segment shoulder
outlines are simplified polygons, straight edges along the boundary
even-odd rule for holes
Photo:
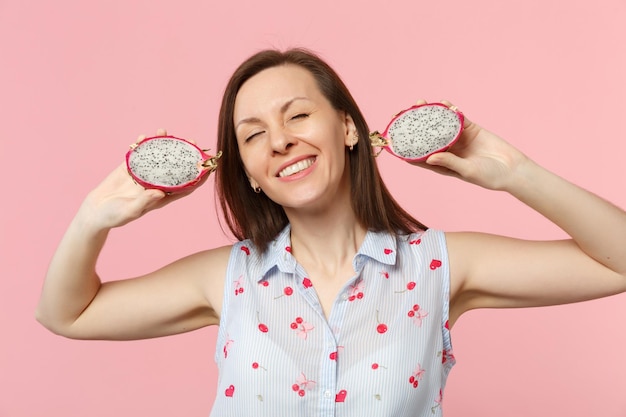
[[[428,230],[415,232],[408,235],[398,235],[396,241],[397,239],[398,246],[407,246],[421,253],[426,251],[442,253],[444,256],[447,251],[447,247],[446,243],[447,235],[444,231],[437,229],[426,229]]]
[[[433,272],[434,271],[446,279],[449,274],[449,265],[448,252],[446,242],[446,235],[443,231],[436,229],[428,229],[424,231],[419,231],[407,235],[399,234],[395,236],[395,242],[397,246],[398,258],[399,265],[412,269],[423,271],[426,270]]]
[[[232,249],[235,245],[228,245],[202,251],[195,253],[176,261],[176,263],[189,268],[200,268],[204,271],[210,271],[217,272],[213,275],[220,275],[219,272],[223,269],[225,272],[225,266],[227,265]]]
[[[223,296],[224,280],[226,276],[230,255],[235,245],[227,245],[211,249],[200,251],[180,259],[164,268],[171,270],[171,275],[175,277],[177,281],[181,282],[185,281],[194,286],[198,292],[202,293],[206,299],[218,316],[221,309]]]
[[[232,245],[228,265],[227,276],[239,275],[245,273],[254,275],[267,272],[271,268],[285,260],[284,253],[290,251],[290,227],[286,226],[264,249],[256,246],[251,239],[247,239],[237,242]]]
[[[471,269],[473,261],[481,258],[481,252],[486,249],[485,246],[490,244],[490,235],[474,232],[445,232],[445,238],[451,269],[451,292],[453,297],[460,292]]]

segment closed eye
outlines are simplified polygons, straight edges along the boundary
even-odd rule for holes
[[[296,115],[292,117],[291,116],[291,120],[301,119],[306,118],[310,115],[305,113],[301,113]]]
[[[254,137],[259,135],[263,133],[264,133],[264,131],[261,131],[254,133],[249,136],[245,138],[244,142],[247,142],[254,138]]]

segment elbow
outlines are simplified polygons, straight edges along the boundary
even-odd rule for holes
[[[62,329],[60,329],[58,325],[55,324],[53,320],[50,319],[48,315],[44,313],[38,308],[35,312],[35,320],[45,328],[55,334],[59,335],[63,335]]]
[[[44,312],[39,308],[35,312],[35,320],[39,323],[45,328],[54,334],[60,336],[72,339],[76,339],[76,337],[71,334],[70,330],[71,326],[63,323],[59,320],[54,320],[51,315]]]
[[[36,310],[35,309],[35,313],[34,317],[37,322],[47,329],[55,333],[53,329],[53,325],[49,319],[49,316],[44,312],[42,310],[41,306],[38,306]]]

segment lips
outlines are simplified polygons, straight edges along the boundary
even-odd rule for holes
[[[289,165],[280,170],[277,177],[286,177],[297,173],[308,168],[315,162],[316,158],[314,157],[308,157],[310,158],[303,159]]]

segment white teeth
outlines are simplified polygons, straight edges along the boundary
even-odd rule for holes
[[[302,160],[289,166],[279,172],[278,177],[284,177],[295,174],[311,166],[314,162],[316,158],[308,158],[310,159]]]

